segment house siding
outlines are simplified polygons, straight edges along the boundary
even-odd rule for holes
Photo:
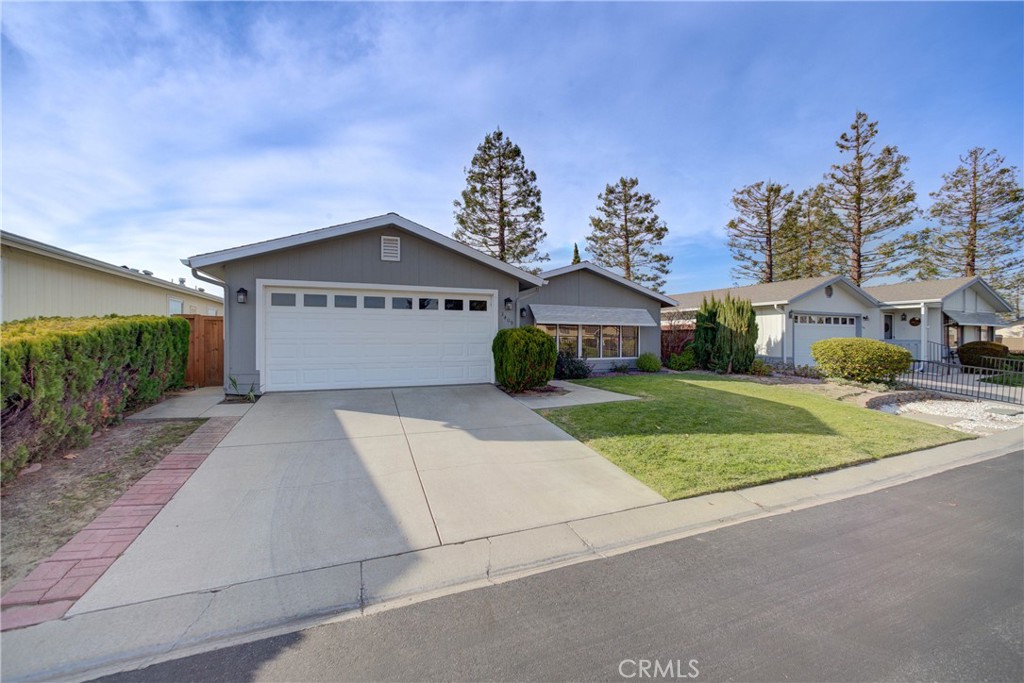
[[[782,359],[784,347],[786,323],[786,315],[773,308],[757,308],[755,311],[758,328],[758,335],[756,345],[756,354],[770,358]]]
[[[207,308],[215,308],[220,316],[223,312],[223,303],[189,293],[187,289],[178,290],[164,287],[162,281],[154,278],[154,285],[133,278],[125,277],[5,245],[2,252],[2,316],[4,321],[46,316],[77,317],[110,315],[169,315],[169,298],[183,300],[183,313],[207,314]]]
[[[518,299],[518,279],[397,228],[385,227],[229,262],[221,268],[228,293],[244,288],[249,292],[248,304],[237,304],[232,293],[228,297],[228,330],[225,386],[233,376],[240,386],[261,385],[256,359],[256,343],[257,279],[274,279],[303,281],[498,290],[499,328],[515,327],[515,307],[506,312],[502,302],[506,298]],[[381,236],[401,237],[401,260],[396,262],[380,260]]]
[[[517,309],[526,307],[526,315],[519,321],[524,325],[533,325],[535,321],[529,309],[529,304],[550,304],[582,306],[630,308],[647,310],[655,322],[660,322],[662,306],[660,302],[618,283],[586,270],[579,270],[549,278],[548,283],[533,294],[525,298]],[[661,327],[640,327],[638,344],[639,353],[652,353],[660,357],[661,347]],[[601,372],[623,361],[634,367],[636,361],[590,360],[591,365]]]

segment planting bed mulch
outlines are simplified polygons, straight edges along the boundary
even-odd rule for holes
[[[146,474],[168,453],[206,420],[162,420],[149,422],[130,422],[111,427],[93,437],[90,445],[31,466],[0,490],[2,565],[2,593],[26,576],[40,561],[45,560],[102,512],[125,491]]]

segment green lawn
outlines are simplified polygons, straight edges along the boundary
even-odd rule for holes
[[[640,397],[644,400],[545,410],[542,415],[670,500],[743,487],[804,475],[969,438],[965,434],[840,402],[814,393],[715,376],[695,374],[609,377],[583,380],[578,383]]]

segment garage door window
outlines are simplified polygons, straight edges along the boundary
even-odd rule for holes
[[[856,325],[856,318],[852,316],[835,316],[813,315],[799,315],[795,317],[795,322],[801,324],[838,325]]]
[[[483,312],[487,311],[487,300],[469,300],[469,310],[472,311]]]
[[[303,306],[309,308],[327,308],[327,294],[304,294],[303,299]]]
[[[419,298],[419,310],[438,310],[438,299],[434,298]]]
[[[271,293],[271,306],[296,306],[296,295],[293,293]]]
[[[334,295],[334,306],[337,308],[357,308],[357,297],[353,295]]]
[[[369,309],[385,309],[385,297],[381,296],[364,296],[364,308]]]
[[[413,306],[412,303],[413,299],[409,297],[392,297],[392,308],[399,310],[412,310]]]
[[[464,310],[464,301],[461,299],[445,299],[445,311],[460,311]]]

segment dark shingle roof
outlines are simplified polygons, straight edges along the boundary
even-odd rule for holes
[[[760,305],[786,302],[837,278],[831,275],[826,276],[750,285],[668,295],[673,299],[677,301],[681,310],[691,310],[699,308],[705,297],[709,299],[713,296],[717,299],[723,299],[727,293],[736,298],[749,299],[753,305]]]
[[[870,294],[882,302],[925,301],[941,300],[976,279],[972,277],[938,280],[930,280],[900,283],[863,288]]]

